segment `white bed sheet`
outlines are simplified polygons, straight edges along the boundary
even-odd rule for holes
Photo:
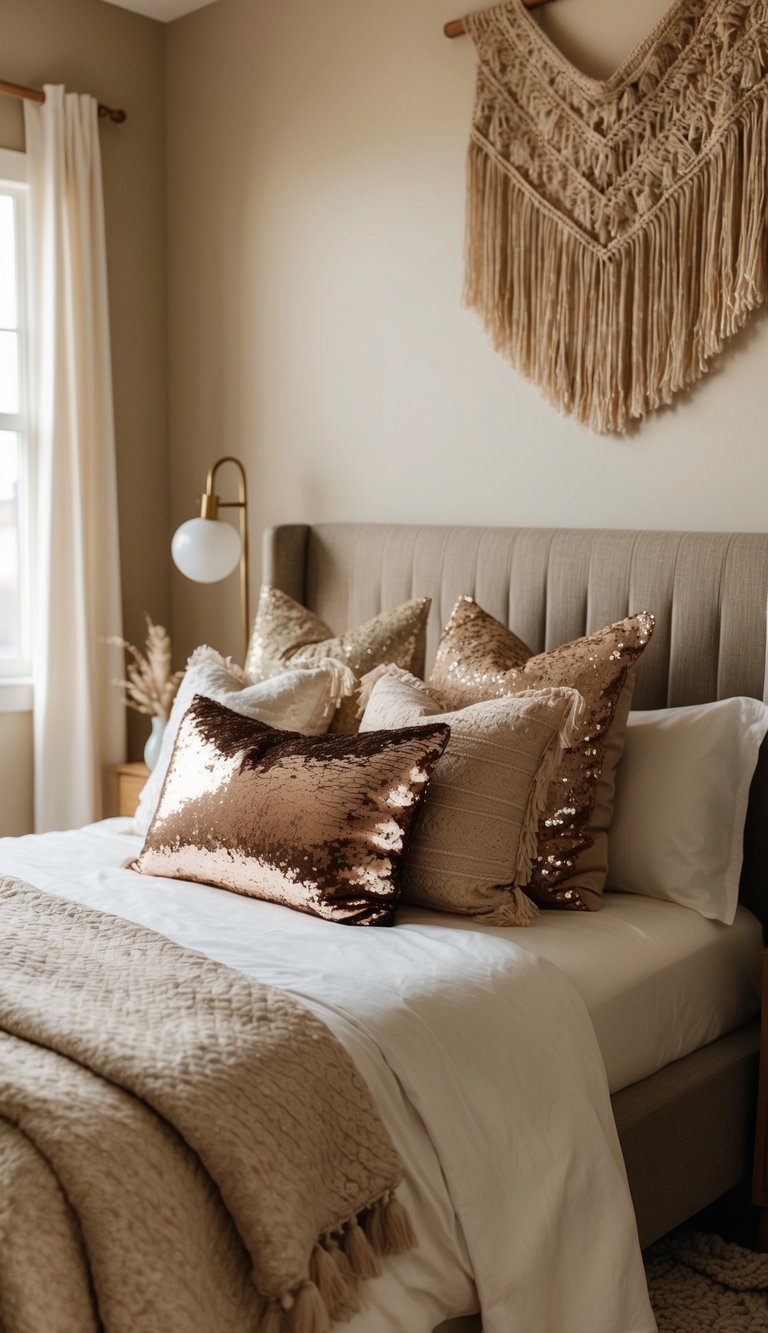
[[[736,1029],[760,1011],[762,926],[746,908],[740,905],[732,927],[704,918],[689,908],[664,901],[627,894],[608,893],[599,913],[542,913],[532,928],[514,933],[517,944],[558,967],[573,981],[589,1011],[606,1068],[611,1094],[654,1073],[671,1062]]]
[[[452,918],[406,909],[396,931],[347,930],[297,913],[201,886],[135,876],[119,866],[139,849],[126,821],[108,821],[79,832],[0,840],[0,874],[16,875],[43,889],[124,916],[294,994],[310,1005],[346,1046],[367,1082],[398,1147],[405,1170],[403,1196],[421,1241],[418,1250],[390,1262],[383,1277],[368,1287],[368,1308],[347,1326],[348,1333],[428,1333],[441,1320],[473,1311],[482,1299],[485,1333],[654,1333],[655,1325],[648,1301],[626,1181],[597,1041],[579,990],[546,956],[547,949],[562,951],[571,926],[592,940],[590,918],[541,927],[540,951],[531,947],[532,932],[470,928]],[[617,920],[624,909],[610,909],[605,917]]]

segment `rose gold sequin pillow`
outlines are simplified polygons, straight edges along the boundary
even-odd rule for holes
[[[422,682],[405,672],[384,667],[364,678],[362,696],[371,690],[361,725],[361,734],[371,729],[412,725],[429,720],[450,724],[450,740],[435,767],[423,808],[408,845],[403,878],[403,898],[432,908],[469,915],[487,924],[503,926],[528,925],[537,911],[522,889],[529,881],[537,844],[537,830],[553,777],[561,764],[563,745],[570,744],[584,704],[574,689],[556,688],[485,701],[448,713]]]
[[[392,925],[399,892],[403,847],[434,765],[444,750],[450,733],[444,722],[355,736],[308,736],[273,729],[198,694],[183,717],[157,809],[134,869],[143,874],[196,881],[271,901],[329,920],[354,925]]]
[[[612,816],[615,770],[621,756],[633,682],[630,673],[652,635],[654,620],[651,614],[642,612],[549,652],[534,655],[519,638],[467,596],[458,601],[442,637],[429,684],[453,709],[480,700],[546,687],[571,685],[583,695],[586,707],[582,727],[551,786],[548,807],[539,825],[538,848],[527,890],[540,906],[579,910],[599,908],[607,874],[607,831]]]
[[[431,602],[429,598],[415,599],[374,617],[339,637],[317,616],[277,588],[265,585],[261,589],[258,608],[245,665],[246,674],[250,680],[263,680],[291,667],[314,665],[326,658],[338,659],[352,669],[358,679],[380,664],[391,663],[409,671],[416,670],[419,657],[423,660],[424,633]],[[356,696],[341,703],[331,724],[331,732],[356,732],[358,725]]]

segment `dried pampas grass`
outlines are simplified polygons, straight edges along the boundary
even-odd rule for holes
[[[171,641],[165,628],[152,622],[151,618],[147,615],[146,653],[142,652],[129,642],[119,637],[109,637],[106,642],[124,649],[129,658],[126,670],[127,679],[120,679],[112,682],[125,691],[124,704],[142,714],[167,721],[183,672],[172,672]]]

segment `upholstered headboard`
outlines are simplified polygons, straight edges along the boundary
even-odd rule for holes
[[[656,615],[656,633],[640,663],[633,707],[655,708],[705,702],[738,694],[766,698],[766,607],[768,603],[768,534],[691,533],[563,529],[530,529],[364,524],[323,524],[280,526],[265,533],[263,577],[315,611],[337,632],[411,597],[428,595],[433,603],[428,628],[425,664],[430,665],[442,628],[458,596],[467,592],[538,652],[574,638],[645,608]],[[768,923],[768,745],[764,748],[752,788],[741,898]]]

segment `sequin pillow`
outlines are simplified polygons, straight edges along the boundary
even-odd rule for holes
[[[399,892],[403,848],[432,771],[447,743],[450,727],[441,723],[356,735],[310,737],[279,731],[247,718],[210,699],[197,695],[182,718],[159,804],[134,870],[142,874],[196,881],[271,901],[344,925],[392,925]]]
[[[246,675],[252,680],[262,680],[295,665],[311,665],[326,657],[339,659],[352,669],[358,679],[381,663],[390,663],[410,671],[416,670],[423,653],[425,627],[431,603],[429,598],[415,599],[374,617],[339,637],[317,616],[277,588],[265,585],[261,589],[258,608],[245,665]],[[358,724],[356,699],[351,698],[340,705],[330,728],[335,732],[355,732]]]
[[[322,660],[313,668],[296,668],[272,680],[249,685],[241,669],[210,647],[203,646],[195,650],[189,659],[165,729],[158,759],[141,793],[134,823],[135,831],[145,836],[156,808],[182,718],[195,695],[200,694],[225,704],[244,716],[264,722],[271,726],[307,734],[324,734],[328,729],[337,707],[355,689],[355,679],[351,671],[333,659]]]
[[[537,845],[538,824],[548,798],[550,784],[561,763],[563,746],[571,744],[584,706],[578,692],[569,688],[553,688],[494,699],[446,713],[424,684],[408,673],[384,666],[363,679],[362,699],[369,695],[359,731],[413,725],[428,719],[450,725],[450,740],[434,771],[421,814],[407,848],[403,880],[403,899],[437,909],[469,915],[488,924],[503,926],[528,925],[537,911],[522,889],[529,881]]]
[[[459,599],[441,639],[428,685],[453,708],[478,700],[553,686],[573,686],[583,695],[586,706],[583,723],[551,786],[547,809],[539,825],[538,846],[527,891],[540,906],[576,910],[599,909],[607,872],[607,831],[612,817],[615,770],[622,753],[633,680],[630,673],[650,639],[655,621],[647,612],[628,617],[593,634],[535,656],[519,638],[467,596]]]

